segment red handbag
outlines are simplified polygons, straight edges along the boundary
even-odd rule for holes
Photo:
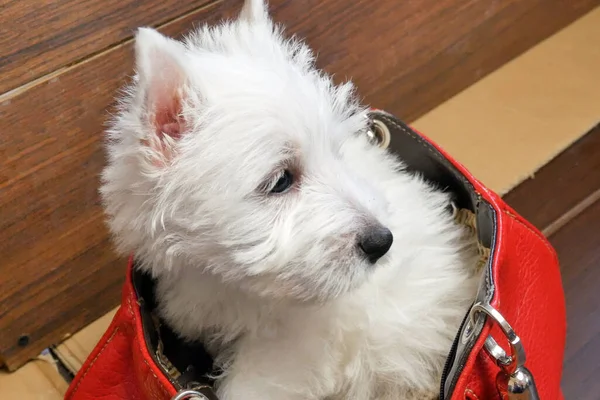
[[[556,254],[542,234],[502,201],[500,197],[485,187],[438,146],[391,115],[380,111],[372,111],[370,137],[381,145],[390,147],[410,168],[453,193],[457,214],[475,229],[482,254],[482,277],[478,293],[459,330],[448,356],[440,383],[440,400],[542,399],[547,400],[562,400],[560,386],[566,326],[564,297]],[[212,361],[201,345],[184,343],[154,315],[153,279],[135,268],[133,257],[129,264],[120,308],[107,331],[74,379],[65,398],[72,400],[97,399],[138,399],[149,400],[190,399],[218,400],[206,375],[212,368]]]

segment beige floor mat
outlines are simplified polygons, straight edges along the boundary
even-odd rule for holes
[[[49,354],[39,356],[36,360],[31,361],[13,373],[8,373],[4,371],[0,371],[0,399],[5,400],[61,400],[69,385],[59,373],[53,359]],[[91,349],[94,345],[90,343],[86,347]]]
[[[504,193],[526,178],[584,134],[600,120],[600,7],[464,91],[416,121],[413,125],[439,143],[472,171],[483,182],[498,192]],[[4,400],[59,400],[67,386],[49,360],[45,358],[31,362],[13,374],[0,373],[0,397]],[[62,361],[71,369],[78,370],[106,329],[113,315],[113,311],[68,339],[56,349]]]

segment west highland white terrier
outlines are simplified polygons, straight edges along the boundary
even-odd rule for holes
[[[111,230],[122,252],[135,254],[139,266],[157,280],[156,296],[161,317],[184,339],[204,341],[222,371],[215,384],[222,400],[389,400],[437,398],[441,371],[451,344],[476,290],[471,247],[462,230],[447,210],[451,197],[403,169],[402,161],[371,143],[365,134],[368,125],[367,110],[358,103],[351,83],[336,86],[330,78],[315,68],[312,51],[299,40],[284,38],[281,28],[271,21],[263,0],[247,0],[239,18],[213,27],[202,26],[180,43],[149,29],[139,29],[135,39],[137,73],[108,132],[108,165],[104,171],[101,191]]]

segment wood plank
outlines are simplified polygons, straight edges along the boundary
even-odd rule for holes
[[[504,196],[505,201],[541,230],[549,235],[560,228],[556,223],[563,224],[567,223],[563,217],[580,204],[585,204],[586,199],[593,197],[600,188],[600,125],[597,126],[543,167],[531,178],[526,180]]]
[[[380,1],[375,8],[369,0],[291,2],[282,0],[274,0],[270,3],[276,18],[291,26],[291,30],[307,37],[324,56],[319,63],[340,76],[354,76],[368,102],[378,100],[380,107],[397,112],[408,120],[414,119],[598,5],[599,0],[581,0],[566,2],[559,0],[508,0],[501,3],[472,0],[460,2],[455,0],[410,2]],[[141,25],[157,25],[200,6],[208,1],[177,2],[173,0],[144,2],[111,0],[102,2],[65,0],[52,2],[36,0],[35,4],[16,1],[7,2],[2,13],[2,33],[0,37],[0,94],[106,48],[130,37],[134,28]]]
[[[600,226],[600,124],[547,164],[533,177],[525,181],[503,198],[521,214],[545,232],[558,253],[567,307],[567,338],[562,383],[562,387],[566,397],[581,400],[596,400],[600,391],[600,382],[596,379],[600,371],[600,294],[600,236],[597,231]]]
[[[0,282],[0,354],[8,369],[14,369],[36,355],[49,344],[56,343],[90,323],[118,304],[126,262],[114,254],[105,228],[97,191],[99,184],[97,177],[105,159],[100,146],[106,113],[116,91],[132,72],[131,43],[126,43],[74,67],[54,78],[39,83],[30,89],[0,100],[0,130],[7,134],[0,143],[0,236],[0,275],[4,277]],[[160,30],[173,36],[183,32],[199,20],[214,20],[225,15],[214,4],[163,26]],[[18,340],[27,336],[27,344],[21,347]],[[33,119],[30,110],[36,110]]]
[[[44,0],[24,1],[3,1],[0,17],[0,94],[97,52],[132,36],[133,29],[141,25],[154,26],[162,24],[209,2],[211,0],[195,0],[182,2],[175,0],[155,0],[142,2],[134,0],[71,0],[49,1]]]
[[[375,3],[370,0],[308,0],[303,2],[285,1],[271,1],[275,19],[287,23],[290,31],[304,36],[319,55],[318,64],[341,79],[352,77],[367,103],[389,111],[408,121],[412,121],[507,62],[600,4],[600,0],[507,0],[494,2],[475,0],[431,0],[413,1],[381,0]]]
[[[581,400],[597,400],[600,393],[600,337],[600,261],[600,235],[598,234],[600,225],[600,201],[597,201],[549,238],[559,254],[567,307],[567,338],[562,383],[562,387],[566,398]],[[596,170],[587,172],[599,174]]]
[[[105,114],[116,90],[131,72],[131,44],[125,42],[113,48],[0,97],[0,130],[3,134],[0,149],[0,274],[8,278],[0,284],[0,354],[9,368],[15,368],[49,344],[83,327],[106,312],[118,302],[124,263],[111,252],[97,197],[97,176],[103,162],[99,145]],[[319,54],[319,65],[340,77],[353,76],[369,102],[411,119],[435,105],[597,4],[597,0],[582,0],[567,3],[560,1],[509,0],[499,3],[454,0],[413,2],[381,1],[374,8],[369,0],[338,0],[293,2],[278,0],[271,3],[276,20],[287,23],[290,32],[305,36]],[[215,20],[238,9],[240,1],[227,0],[168,23],[162,30],[170,34],[182,33],[196,21]],[[29,343],[23,347],[17,344],[25,335]]]

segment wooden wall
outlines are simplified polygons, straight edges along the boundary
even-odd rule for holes
[[[0,360],[13,370],[51,343],[56,343],[117,305],[126,262],[114,255],[104,226],[98,195],[98,174],[104,162],[101,145],[103,125],[114,94],[132,72],[131,36],[137,26],[154,26],[174,37],[201,23],[235,15],[242,2],[231,0],[160,1],[106,0],[4,1],[0,5]],[[275,19],[288,25],[288,32],[304,36],[319,55],[318,65],[342,79],[353,78],[367,103],[413,120],[600,4],[599,0],[272,0],[271,9]]]

